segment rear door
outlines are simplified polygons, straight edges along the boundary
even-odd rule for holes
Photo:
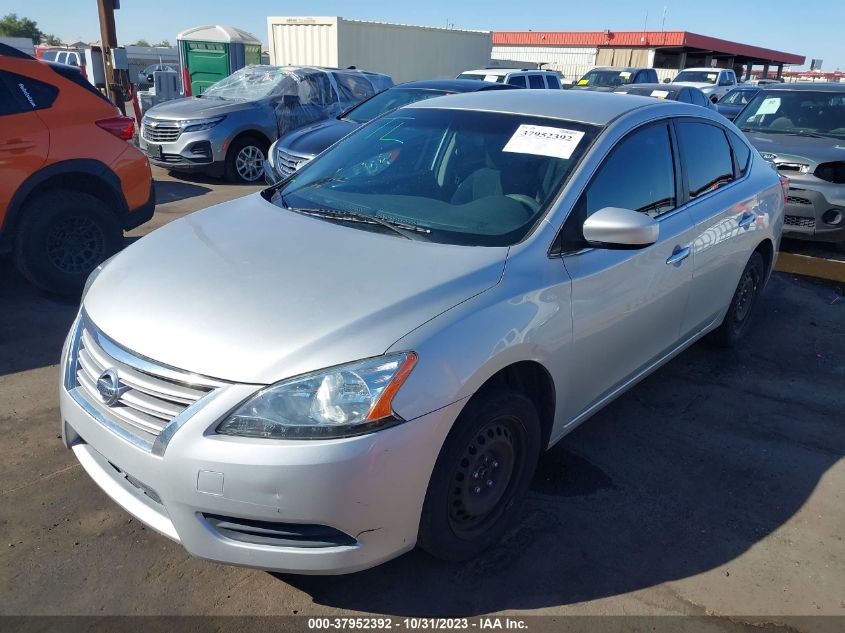
[[[536,73],[532,73],[527,75],[529,87],[531,89],[545,89],[545,84],[542,75]]]
[[[17,190],[27,177],[39,170],[47,160],[49,149],[49,131],[36,112],[41,107],[49,107],[58,94],[58,90],[51,85],[20,75],[8,72],[0,71],[0,175],[0,221],[2,221],[9,203]]]
[[[571,371],[572,381],[564,403],[566,419],[572,419],[592,408],[606,396],[677,346],[694,267],[689,256],[694,236],[693,224],[686,210],[678,207],[678,193],[681,185],[670,126],[666,121],[639,128],[620,141],[605,160],[568,218],[563,230],[564,243],[578,244],[583,238],[581,228],[586,217],[605,207],[622,207],[650,215],[659,221],[659,239],[655,244],[639,249],[583,248],[564,253],[563,260],[572,281],[573,359],[579,359],[579,365]]]
[[[696,119],[677,120],[675,126],[684,169],[684,182],[688,201],[686,208],[695,226],[695,238],[693,244],[693,258],[695,266],[688,308],[682,328],[684,334],[692,334],[712,324],[730,301],[741,273],[755,244],[759,205],[759,200],[746,178],[751,153],[747,145],[736,135],[713,122]]]

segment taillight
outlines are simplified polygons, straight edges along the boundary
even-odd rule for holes
[[[182,69],[183,88],[184,96],[192,96],[192,94],[189,69],[185,65]]]
[[[789,185],[790,181],[789,178],[783,175],[779,174],[780,183],[782,188],[784,198],[784,202],[786,202],[788,197]]]
[[[134,138],[134,122],[132,118],[125,116],[118,116],[96,121],[96,125],[124,141],[128,141]]]

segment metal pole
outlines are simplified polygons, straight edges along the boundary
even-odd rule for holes
[[[125,105],[122,90],[116,76],[112,61],[112,49],[117,47],[117,41],[114,14],[115,6],[115,0],[97,0],[99,15],[101,35],[101,47],[107,95],[125,115]]]

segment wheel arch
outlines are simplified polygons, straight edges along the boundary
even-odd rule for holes
[[[0,235],[0,246],[5,250],[11,246],[16,229],[25,211],[27,203],[42,192],[64,188],[88,193],[104,201],[116,214],[121,225],[128,211],[127,203],[123,194],[120,180],[116,173],[103,163],[92,159],[73,159],[49,165],[29,176],[17,190],[10,201]]]
[[[764,259],[765,269],[765,278],[768,280],[773,270],[775,251],[773,242],[768,238],[764,238],[755,249],[755,252],[759,252]]]

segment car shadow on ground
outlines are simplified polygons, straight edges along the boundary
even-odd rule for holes
[[[253,183],[241,182],[234,182],[222,177],[216,177],[204,172],[179,172],[166,170],[168,175],[176,181],[186,183],[191,183],[197,185],[214,185],[218,186],[222,185],[251,187],[264,184],[263,178]]]
[[[374,569],[347,576],[321,577],[282,575],[276,577],[309,594],[315,602],[330,607],[403,616],[469,616],[511,609],[532,609],[570,604],[622,594],[699,574],[729,563],[784,524],[807,500],[826,471],[845,454],[845,433],[841,420],[845,397],[839,387],[845,379],[845,330],[842,326],[845,307],[828,301],[838,291],[777,275],[778,301],[771,289],[762,297],[756,331],[735,351],[714,350],[704,342],[693,347],[603,410],[543,456],[529,496],[518,521],[497,546],[476,559],[462,564],[447,564],[416,550]],[[791,283],[802,284],[797,293]]]
[[[156,180],[155,184],[156,204],[165,204],[204,195],[213,190],[209,187],[191,183],[172,180]]]

